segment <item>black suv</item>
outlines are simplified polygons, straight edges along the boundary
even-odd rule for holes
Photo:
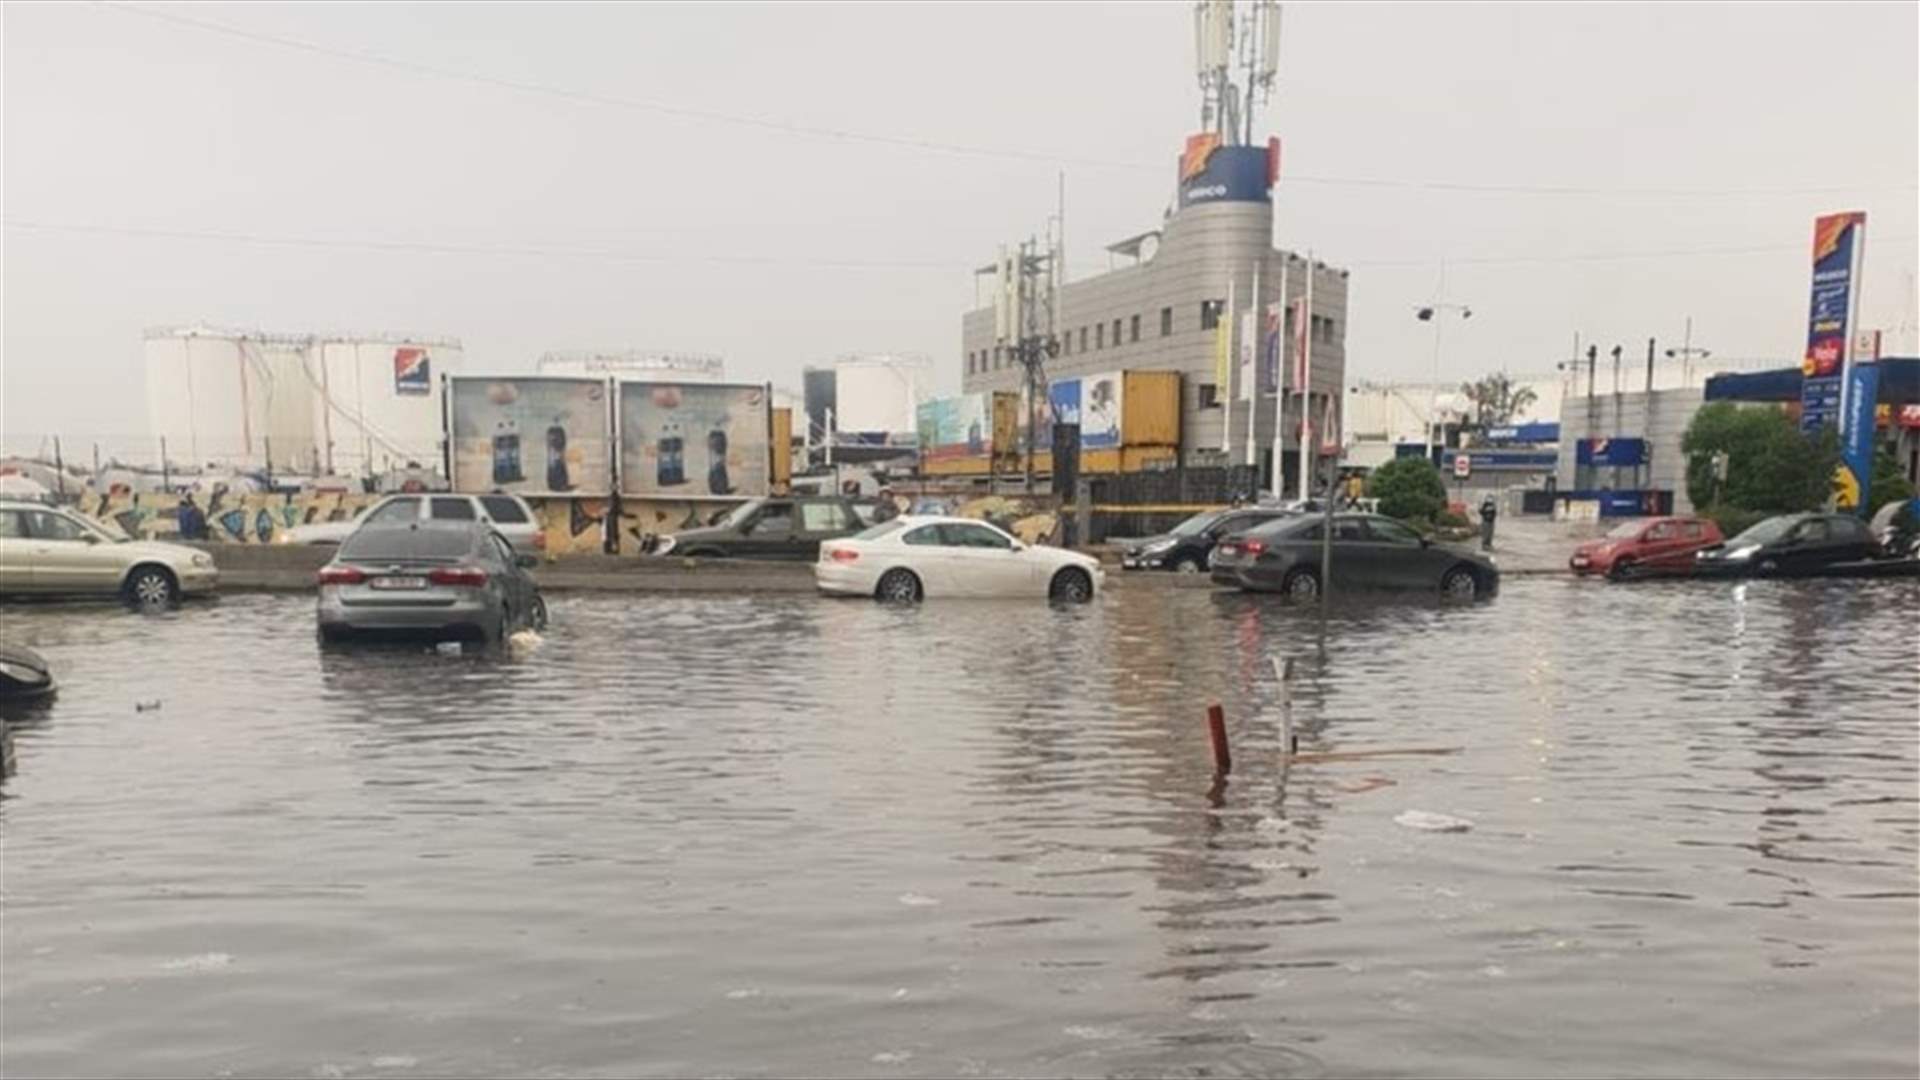
[[[713,525],[643,540],[643,551],[657,555],[811,561],[818,559],[821,541],[849,536],[866,528],[848,500],[839,496],[758,498],[743,503]]]
[[[1185,573],[1197,573],[1208,569],[1209,555],[1220,538],[1248,530],[1286,516],[1290,511],[1276,507],[1246,507],[1203,512],[1185,520],[1168,533],[1130,542],[1123,551],[1122,565],[1124,569],[1162,569]]]

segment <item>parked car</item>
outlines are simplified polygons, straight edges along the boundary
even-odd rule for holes
[[[48,662],[33,650],[7,643],[0,643],[0,702],[13,703],[41,698],[53,692],[55,684]]]
[[[540,552],[545,548],[545,533],[528,503],[517,495],[499,493],[480,495],[452,494],[405,494],[390,496],[343,520],[306,524],[281,531],[276,538],[281,543],[305,545],[338,545],[364,524],[372,522],[391,524],[424,520],[476,521],[492,526],[520,552]]]
[[[1377,515],[1342,514],[1332,517],[1331,565],[1334,589],[1435,591],[1454,599],[1473,599],[1492,595],[1498,590],[1499,572],[1492,558],[1468,549],[1433,542],[1397,520]],[[1215,550],[1212,580],[1248,591],[1277,591],[1302,600],[1320,595],[1324,516],[1289,516],[1252,530],[1223,539]]]
[[[1695,553],[1723,542],[1724,538],[1717,524],[1709,519],[1689,517],[1666,517],[1625,522],[1617,526],[1603,538],[1578,546],[1569,559],[1570,570],[1579,575],[1598,574],[1619,579],[1639,573],[1688,573],[1693,569]]]
[[[536,556],[517,552],[498,530],[477,521],[426,520],[403,523],[373,522],[354,532],[317,576],[317,621],[322,638],[337,640],[365,631],[416,631],[465,636],[496,643],[521,628],[544,629],[547,608],[528,571],[536,564]]]
[[[1781,577],[1816,576],[1837,565],[1860,562],[1880,556],[1881,550],[1865,523],[1850,514],[1802,513],[1767,518],[1719,546],[1696,554],[1695,572],[1715,576],[1740,576]]]
[[[716,524],[649,538],[642,543],[643,551],[656,555],[810,561],[818,558],[822,541],[854,535],[865,527],[849,500],[838,495],[754,498],[736,507]]]
[[[1920,558],[1920,498],[1890,502],[1881,507],[1872,517],[1869,528],[1885,555],[1892,558]]]
[[[1104,574],[1095,558],[1058,548],[1022,543],[1004,530],[977,520],[937,516],[903,516],[874,526],[853,537],[823,542],[815,568],[816,584],[823,593],[872,597],[897,602],[917,602],[926,597],[963,596],[1047,597],[1062,602],[1089,602],[1104,585]]]
[[[1220,537],[1248,530],[1279,518],[1292,511],[1276,507],[1206,511],[1187,518],[1167,533],[1132,542],[1123,549],[1122,564],[1123,569],[1163,569],[1183,573],[1197,573],[1208,566],[1209,556]]]
[[[97,522],[69,510],[14,500],[0,500],[0,594],[118,595],[130,602],[154,605],[172,604],[185,596],[209,593],[217,587],[218,575],[211,556],[192,547],[172,543],[135,541],[109,531]]]

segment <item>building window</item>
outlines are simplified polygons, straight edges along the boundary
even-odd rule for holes
[[[1284,320],[1285,332],[1289,337],[1290,340],[1295,331],[1296,321],[1296,309],[1292,304],[1288,304],[1285,309]]]
[[[1060,349],[1061,355],[1070,355],[1072,352],[1072,331],[1069,330],[1060,335]]]
[[[1095,325],[1095,349],[1105,349],[1105,323]]]
[[[1003,357],[1003,348],[1000,346],[995,346],[993,352],[993,369],[998,370],[1002,367]]]
[[[1088,347],[1088,338],[1087,327],[1084,326],[1079,329],[1079,351],[1083,353],[1087,351]]]
[[[977,373],[978,368],[978,352],[969,352],[967,355],[967,372],[969,375]]]
[[[1122,342],[1122,320],[1117,318],[1112,322],[1112,343],[1117,348]]]
[[[1197,387],[1197,406],[1202,409],[1219,408],[1218,387],[1213,383],[1199,383]]]
[[[1141,317],[1137,314],[1131,316],[1129,331],[1129,342],[1137,342],[1140,340],[1141,322]]]
[[[1324,342],[1330,344],[1334,342],[1336,338],[1335,327],[1335,321],[1330,317],[1326,317],[1322,319],[1324,330]]]
[[[1172,335],[1173,311],[1172,307],[1162,307],[1160,314],[1160,336],[1165,337]]]
[[[1201,302],[1200,319],[1201,330],[1212,330],[1218,327],[1224,307],[1224,300],[1206,300]]]

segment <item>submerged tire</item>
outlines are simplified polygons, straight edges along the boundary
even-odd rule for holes
[[[161,566],[139,566],[128,576],[124,588],[124,596],[131,605],[145,607],[170,607],[179,600],[179,588],[171,572]]]
[[[1458,600],[1471,600],[1477,597],[1479,590],[1479,582],[1473,571],[1465,566],[1452,568],[1443,576],[1440,587],[1443,597]]]
[[[1303,567],[1292,570],[1282,579],[1281,592],[1291,599],[1305,601],[1318,599],[1321,592],[1321,585],[1318,571]]]
[[[1192,557],[1184,557],[1174,564],[1173,569],[1176,573],[1187,574],[1196,574],[1202,570],[1201,563]]]
[[[888,571],[880,578],[876,586],[875,596],[878,600],[895,603],[918,603],[923,597],[923,590],[920,580],[912,571],[897,568]]]
[[[1633,559],[1619,559],[1614,562],[1607,573],[1610,580],[1617,581],[1625,580],[1636,572]]]
[[[1092,599],[1094,589],[1091,577],[1085,570],[1073,566],[1056,572],[1049,586],[1049,597],[1052,601],[1067,603],[1086,603]]]
[[[529,620],[530,628],[537,632],[544,632],[548,628],[549,620],[547,605],[543,596],[535,596],[529,614]]]

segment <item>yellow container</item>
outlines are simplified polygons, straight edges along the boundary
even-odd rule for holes
[[[1181,436],[1181,374],[1176,371],[1125,371],[1123,375],[1121,437],[1126,447],[1179,447]]]

